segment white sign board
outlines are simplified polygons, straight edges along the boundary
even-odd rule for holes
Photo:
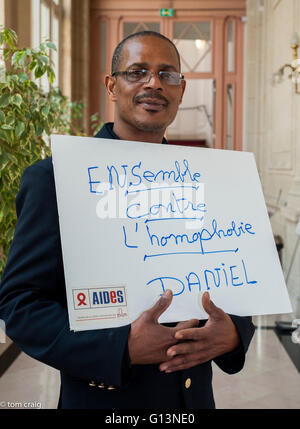
[[[209,291],[213,302],[228,313],[242,316],[285,313],[292,312],[271,228],[254,159],[251,153],[114,140],[54,135],[52,139],[52,149],[70,324],[72,330],[98,329],[125,325],[136,319],[143,311],[151,306],[167,288],[173,291],[173,303],[160,318],[160,322],[174,322],[192,318],[205,319],[207,315],[198,303],[203,293]]]

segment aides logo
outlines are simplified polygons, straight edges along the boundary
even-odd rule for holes
[[[73,289],[73,296],[74,310],[98,308],[117,307],[127,306],[126,297],[125,287],[120,286],[118,287],[108,287],[85,289]]]
[[[123,289],[119,288],[118,289],[112,288],[108,288],[110,289],[98,289],[92,290],[90,291],[91,299],[91,307],[92,307],[115,306],[113,305],[120,306],[121,303],[122,304],[126,305],[125,300],[125,292]]]

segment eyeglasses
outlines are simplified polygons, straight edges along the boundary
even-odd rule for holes
[[[132,70],[112,72],[112,76],[117,76],[119,75],[124,76],[127,81],[133,83],[149,83],[152,77],[155,73],[145,69],[134,69]],[[161,82],[168,85],[179,85],[184,78],[184,77],[181,73],[173,71],[159,71],[157,74]]]

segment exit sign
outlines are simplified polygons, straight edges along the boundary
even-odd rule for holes
[[[173,17],[174,15],[174,9],[160,9],[160,16],[167,17]]]

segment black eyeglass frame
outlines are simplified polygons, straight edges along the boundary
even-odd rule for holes
[[[162,80],[160,76],[160,73],[169,73],[176,74],[180,80],[178,84],[173,84],[167,83],[167,85],[174,86],[179,86],[182,80],[184,80],[184,75],[179,72],[162,70],[157,73],[155,72],[150,71],[146,69],[136,70],[132,69],[132,70],[121,71],[117,71],[111,74],[112,77],[115,77],[119,75],[121,76],[125,76],[126,80],[131,83],[141,83],[139,84],[149,83],[151,79],[154,74],[157,74],[160,80]],[[128,80],[128,74],[133,71],[146,71],[147,73],[145,76],[146,77],[148,73],[149,79],[148,80],[142,81],[141,80],[133,81]]]

